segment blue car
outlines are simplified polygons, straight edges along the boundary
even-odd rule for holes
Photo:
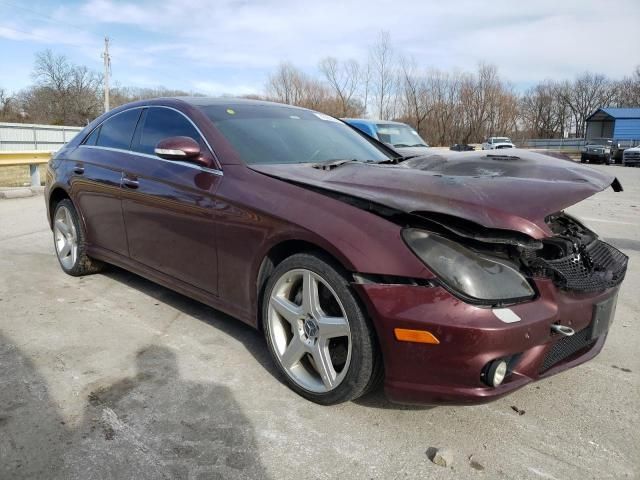
[[[404,156],[410,156],[423,155],[427,153],[429,146],[412,127],[403,123],[384,120],[354,119],[349,118],[342,118],[344,122],[360,130],[370,136],[386,144]]]

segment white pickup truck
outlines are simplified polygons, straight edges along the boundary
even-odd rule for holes
[[[489,137],[482,145],[482,150],[489,150],[509,148],[515,148],[515,146],[512,142],[510,138],[506,137]]]

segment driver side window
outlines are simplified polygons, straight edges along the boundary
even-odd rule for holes
[[[136,151],[147,154],[154,155],[157,143],[166,138],[178,136],[184,136],[189,137],[201,144],[201,148],[204,148],[204,143],[195,127],[181,114],[176,111],[167,108],[149,107],[146,114],[140,135],[139,141],[135,147]]]

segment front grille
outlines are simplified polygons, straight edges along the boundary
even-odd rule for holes
[[[548,260],[540,258],[536,260],[537,265],[550,272],[555,284],[562,289],[586,293],[600,291],[619,285],[624,278],[627,267],[628,257],[612,246],[599,240],[595,240],[588,245],[579,249],[571,255],[556,260]]]
[[[625,152],[624,151],[623,156],[624,161],[640,161],[640,152]]]
[[[541,374],[548,370],[552,367],[582,350],[586,350],[594,345],[596,340],[589,339],[589,328],[586,328],[579,332],[578,332],[571,336],[562,338],[555,343],[547,353],[541,366],[538,372]]]

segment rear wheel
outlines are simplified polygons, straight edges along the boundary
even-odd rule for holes
[[[74,276],[79,276],[99,272],[103,267],[103,263],[90,258],[86,253],[86,249],[85,236],[80,224],[77,212],[72,202],[68,199],[64,199],[56,205],[53,216],[53,231],[54,243],[57,257],[61,267],[67,274]]]
[[[321,256],[303,253],[291,256],[276,267],[265,288],[263,307],[264,331],[269,350],[278,368],[284,375],[289,386],[300,395],[317,403],[328,405],[352,400],[362,395],[375,385],[381,373],[381,361],[373,330],[342,272]]]

